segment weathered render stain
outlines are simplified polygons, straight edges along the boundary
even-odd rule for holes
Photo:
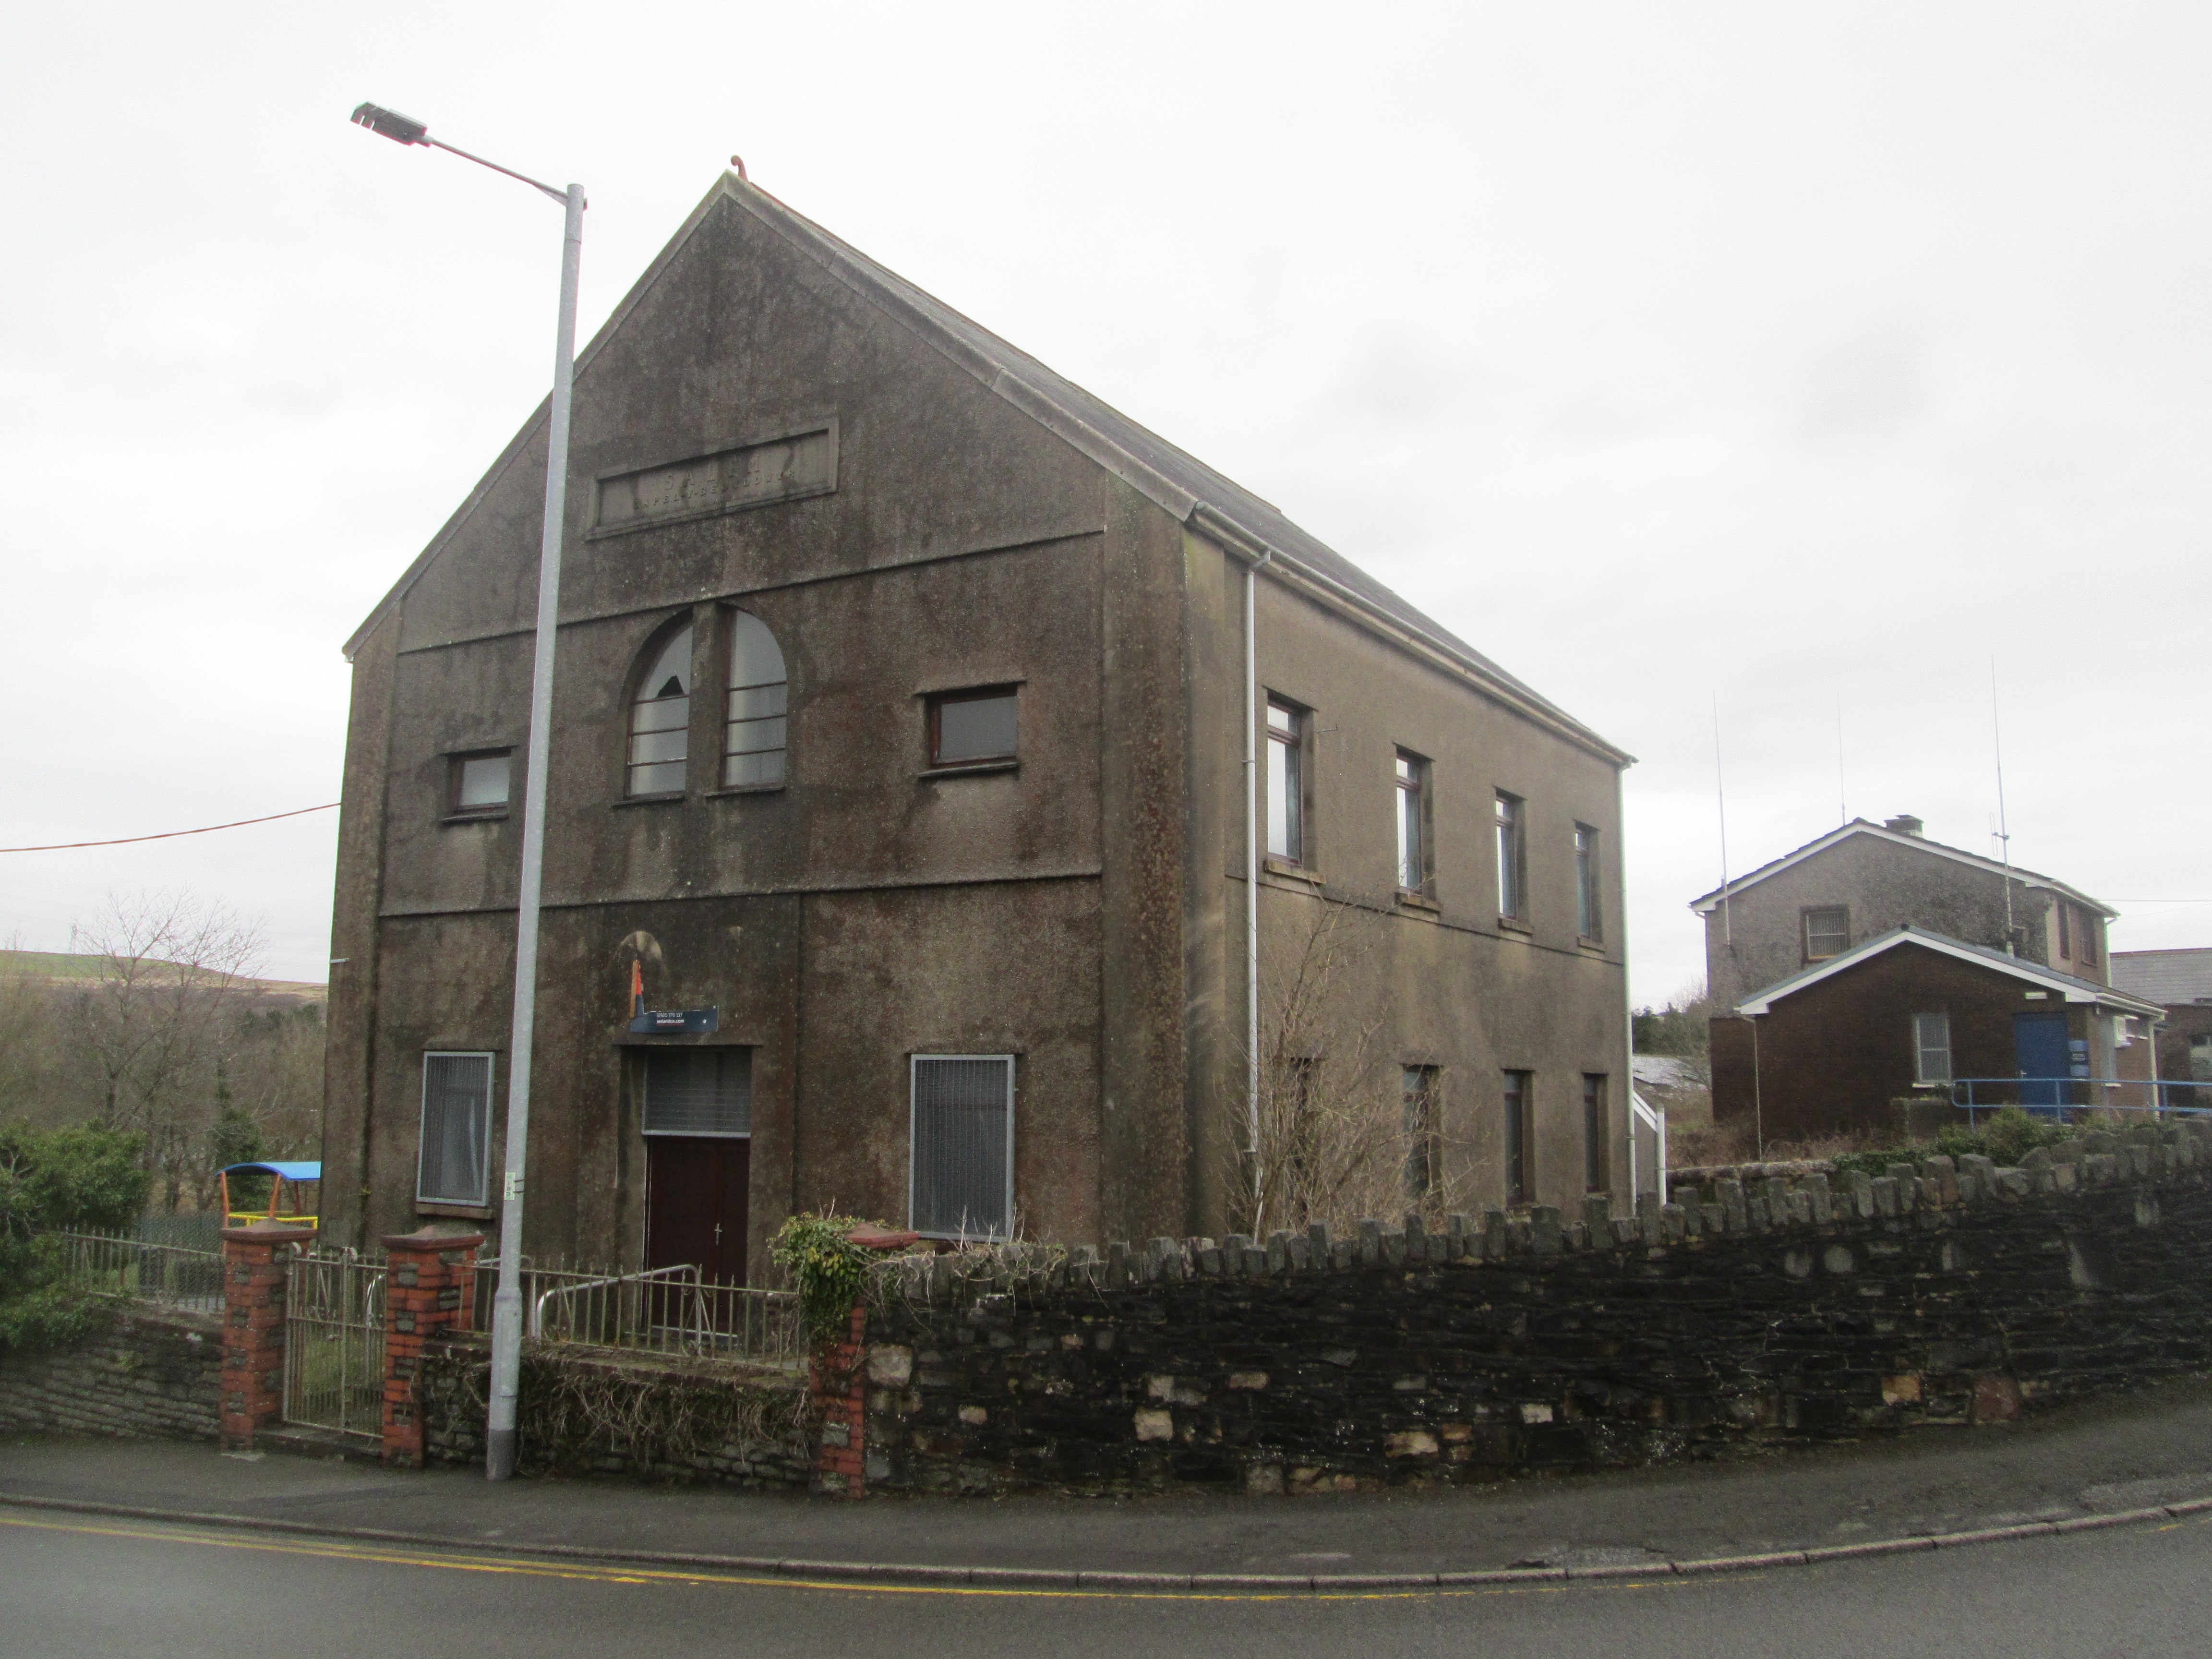
[[[744,184],[722,180],[579,362],[573,477],[635,477],[817,431],[836,434],[835,485],[751,500],[752,471],[693,466],[701,511],[672,485],[629,521],[594,523],[595,490],[571,488],[555,686],[526,1243],[532,1254],[638,1260],[647,1196],[639,1100],[645,1044],[709,1041],[754,1048],[750,1260],[795,1207],[905,1218],[908,1058],[916,1052],[1016,1054],[1016,1203],[1031,1235],[1075,1237],[1218,1228],[1225,1204],[1218,1148],[1243,1111],[1242,550],[1128,458],[1115,459],[986,362],[962,323],[931,332],[914,320],[921,301]],[[1324,897],[1391,907],[1390,745],[1431,755],[1437,784],[1436,910],[1390,917],[1391,942],[1355,998],[1388,1016],[1389,1058],[1443,1066],[1452,1155],[1476,1184],[1495,1181],[1498,1068],[1539,1072],[1539,1194],[1581,1195],[1579,1073],[1610,1073],[1617,1128],[1626,1098],[1617,781],[1624,757],[1504,678],[1481,676],[1336,593],[1277,569],[1261,579],[1259,680],[1312,705],[1332,733],[1315,768],[1322,884],[1265,879],[1261,922],[1276,936]],[[332,1236],[352,1243],[413,1225],[424,1049],[490,1050],[498,1057],[493,1158],[502,1136],[520,817],[448,817],[448,756],[514,745],[520,803],[544,446],[541,409],[357,638],[337,908],[325,1199]],[[787,778],[781,789],[719,789],[727,626],[741,607],[775,635],[789,672]],[[625,723],[643,654],[688,622],[695,639],[687,789],[679,799],[623,799]],[[927,776],[924,709],[933,691],[1018,684],[1018,765]],[[1498,927],[1488,803],[1501,787],[1529,801],[1534,932]],[[720,1008],[713,1038],[632,1038],[625,1025],[635,934],[659,947],[646,972],[653,1006]],[[1608,944],[1575,939],[1571,838],[1577,821],[1601,830]]]

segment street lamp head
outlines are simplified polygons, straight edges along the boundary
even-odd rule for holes
[[[427,142],[428,126],[398,112],[364,101],[352,112],[350,119],[374,132],[404,144],[420,144]]]

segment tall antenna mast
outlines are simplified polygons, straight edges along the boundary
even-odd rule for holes
[[[1712,699],[1717,801],[1718,813],[1721,864],[1721,888],[1724,942],[1732,955],[1733,944],[1725,816],[1725,804],[1720,728],[1717,691]]]
[[[1850,820],[1845,785],[1843,709],[1842,695],[1839,690],[1836,696],[1836,720],[1839,823],[1848,823]]]
[[[2009,867],[2009,833],[2006,811],[2002,752],[2002,735],[1996,659],[1993,653],[1990,659],[1993,742],[1998,811],[1997,836],[2004,872],[2004,891],[2006,918],[2005,949],[2008,954],[2014,954],[2014,922],[2012,888]]]

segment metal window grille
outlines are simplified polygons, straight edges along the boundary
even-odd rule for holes
[[[1012,1056],[915,1056],[911,1060],[910,1226],[933,1237],[1008,1237],[1012,1228],[1013,1060]]]
[[[488,1176],[494,1055],[489,1053],[432,1053],[424,1055],[422,1126],[418,1164],[418,1200],[478,1206],[489,1203]]]
[[[646,1056],[643,1131],[646,1134],[737,1138],[750,1135],[751,1049],[739,1046],[714,1046],[650,1050]]]
[[[1808,909],[1805,914],[1806,954],[1808,960],[1822,960],[1843,954],[1849,945],[1848,911],[1842,907]]]
[[[1948,1012],[1917,1013],[1914,1018],[1917,1081],[1926,1083],[1944,1083],[1952,1080],[1951,1046]]]

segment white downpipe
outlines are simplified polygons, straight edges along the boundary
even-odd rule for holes
[[[1248,1146],[1253,1158],[1254,1227],[1262,1225],[1260,1204],[1264,1189],[1264,1175],[1261,1162],[1259,945],[1258,899],[1259,854],[1255,626],[1256,571],[1259,561],[1245,563],[1243,587],[1243,763],[1246,787],[1246,962],[1247,1113]]]

